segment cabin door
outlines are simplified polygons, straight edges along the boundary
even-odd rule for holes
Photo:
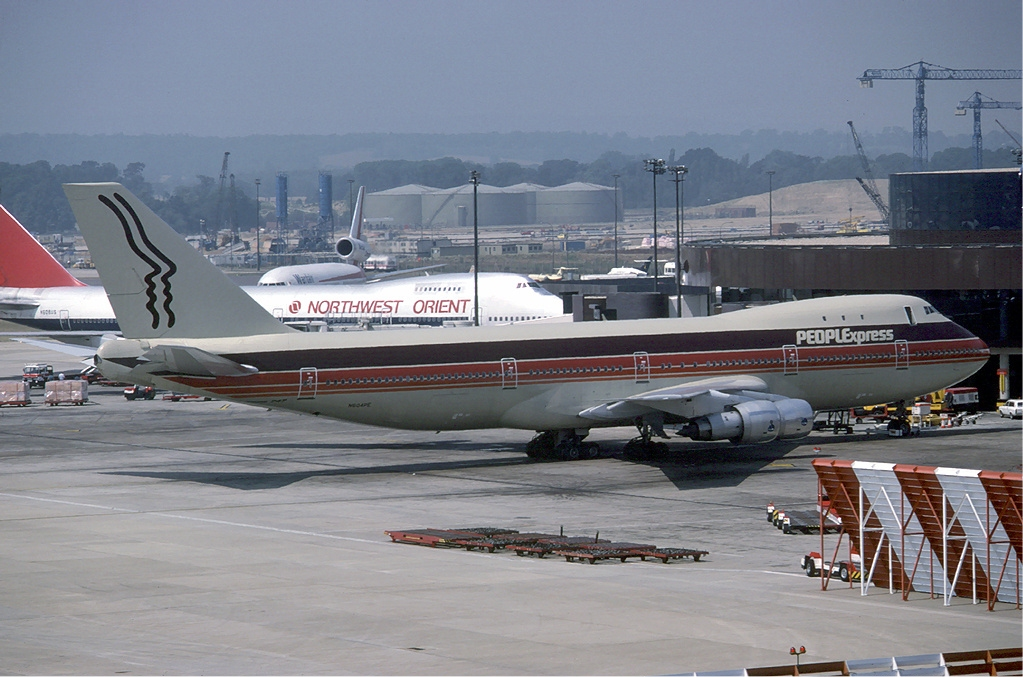
[[[317,383],[317,368],[313,367],[302,367],[299,372],[299,376],[298,399],[312,399],[316,397]]]
[[[69,310],[59,310],[59,321],[61,330],[71,330],[69,315]]]
[[[783,355],[783,375],[796,375],[798,372],[798,348],[794,345],[785,345],[782,347]]]
[[[515,358],[501,358],[502,389],[513,389],[517,388],[518,373],[517,368],[517,363]]]
[[[634,359],[635,383],[648,383],[650,380],[650,359],[648,353],[644,352],[635,352],[633,355]]]
[[[895,343],[895,360],[897,369],[908,369],[909,365],[909,349],[907,340],[897,340]]]

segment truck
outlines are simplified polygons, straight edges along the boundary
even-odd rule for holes
[[[27,383],[30,388],[44,388],[46,383],[53,378],[53,369],[52,365],[39,363],[41,364],[31,364],[23,366],[23,382]]]
[[[979,397],[977,388],[971,387],[946,388],[942,402],[942,413],[953,413],[958,414],[962,413],[975,414],[979,408]]]

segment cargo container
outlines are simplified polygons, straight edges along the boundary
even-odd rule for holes
[[[0,383],[0,406],[25,406],[31,403],[30,394],[30,384],[24,381],[5,381]]]
[[[88,402],[88,382],[80,379],[65,380],[47,381],[45,388],[45,401],[47,405],[54,406],[63,403],[68,403],[78,405]]]

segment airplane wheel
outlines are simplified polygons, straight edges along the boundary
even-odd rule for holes
[[[584,444],[586,458],[591,460],[598,458],[600,453],[600,449],[598,444],[591,442],[589,442]]]

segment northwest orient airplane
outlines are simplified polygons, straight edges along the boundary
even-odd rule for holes
[[[314,329],[332,325],[366,322],[396,325],[434,325],[472,321],[474,276],[464,273],[389,280],[363,285],[312,285],[240,287],[278,320],[299,327]],[[49,332],[77,333],[77,342],[92,343],[87,336],[119,331],[105,288],[85,285],[69,273],[4,208],[0,209],[0,318]],[[564,317],[563,301],[524,276],[506,273],[479,273],[481,324],[492,324]]]
[[[592,427],[636,425],[642,434],[630,443],[633,449],[650,449],[652,434],[662,434],[666,425],[692,439],[752,443],[803,438],[811,432],[815,411],[907,399],[957,382],[977,371],[990,356],[986,344],[918,298],[899,295],[870,295],[798,301],[701,318],[467,327],[440,331],[301,333],[281,324],[221,273],[120,184],[65,184],[65,190],[126,339],[106,342],[98,349],[96,365],[108,378],[386,427],[423,430],[463,430],[505,427],[539,431],[526,448],[530,456],[591,457],[600,450],[583,439]]]

